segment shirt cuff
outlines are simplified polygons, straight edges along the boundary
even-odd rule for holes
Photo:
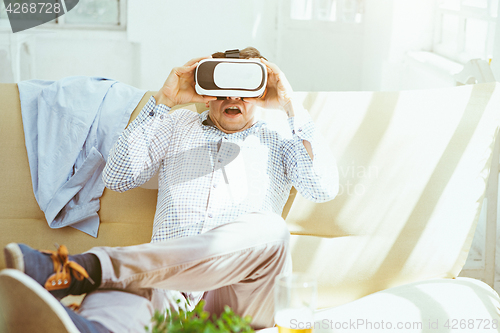
[[[306,109],[302,108],[295,110],[295,115],[287,118],[288,122],[290,128],[292,132],[293,137],[302,140],[308,141],[312,143],[314,136],[315,130],[315,126],[313,121]]]
[[[163,104],[160,104],[156,105],[156,101],[154,97],[152,95],[146,104],[141,111],[137,118],[141,120],[145,120],[149,118],[152,119],[158,118],[163,119],[163,116],[169,113],[171,109],[171,108]]]

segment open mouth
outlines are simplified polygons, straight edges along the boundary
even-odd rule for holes
[[[224,113],[229,116],[236,116],[242,113],[239,107],[235,106],[230,106],[224,110]]]

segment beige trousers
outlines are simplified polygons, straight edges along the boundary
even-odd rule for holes
[[[284,221],[280,216],[270,213],[252,213],[243,216],[232,222],[215,228],[203,234],[156,243],[152,243],[126,247],[107,247],[93,248],[89,252],[95,254],[100,260],[102,268],[102,281],[99,290],[88,295],[82,304],[80,314],[88,319],[98,321],[114,332],[144,332],[144,326],[149,324],[155,308],[151,300],[154,293],[153,288],[170,290],[193,291],[205,291],[205,310],[219,315],[228,304],[240,316],[251,315],[254,329],[274,326],[274,278],[281,273],[291,273],[291,259],[289,249],[289,232]]]

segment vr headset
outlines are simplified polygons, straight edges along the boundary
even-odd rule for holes
[[[264,93],[267,83],[267,69],[265,65],[258,60],[252,59],[239,59],[239,50],[229,50],[225,52],[226,58],[214,58],[201,60],[196,69],[195,74],[195,90],[200,95],[214,96],[223,98],[228,97],[259,97]]]

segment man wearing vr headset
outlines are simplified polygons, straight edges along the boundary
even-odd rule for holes
[[[273,316],[274,308],[273,290],[274,278],[279,274],[291,272],[289,232],[281,215],[292,185],[307,199],[322,202],[333,199],[339,189],[337,171],[308,114],[292,97],[293,91],[285,76],[275,64],[269,62],[254,48],[212,54],[212,58],[233,57],[262,61],[267,71],[267,87],[261,97],[228,97],[200,95],[196,92],[194,73],[201,60],[211,57],[197,58],[173,69],[160,90],[149,101],[116,142],[103,173],[103,180],[108,188],[121,192],[142,185],[159,171],[159,193],[151,243],[121,248],[98,247],[83,254],[67,257],[64,246],[52,254],[39,252],[21,244],[9,244],[5,250],[7,266],[23,271],[59,299],[69,294],[87,294],[78,314],[66,308],[56,314],[63,321],[70,318],[81,332],[141,332],[150,322],[154,309],[192,308],[203,298],[206,302],[205,309],[219,315],[227,304],[239,315],[250,315],[255,329],[274,326]],[[290,133],[279,133],[257,118],[256,109],[271,109],[263,112],[286,112]],[[203,101],[210,110],[199,114],[183,109],[169,112],[174,105]],[[63,288],[51,288],[61,276],[70,282]],[[58,278],[54,278],[54,269],[59,271]]]

